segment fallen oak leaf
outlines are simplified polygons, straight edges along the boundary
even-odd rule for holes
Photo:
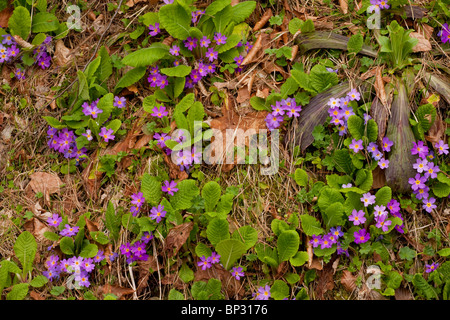
[[[269,20],[273,15],[271,8],[267,9],[261,18],[255,25],[253,29],[253,32],[260,30]]]
[[[176,255],[180,249],[186,242],[194,225],[192,221],[191,222],[185,223],[177,226],[171,229],[170,230],[166,238],[164,246],[164,250],[169,258],[170,258]]]
[[[412,48],[413,53],[414,52],[424,52],[431,51],[432,49],[432,47],[430,41],[425,38],[421,33],[415,32],[411,32],[409,36],[418,40],[417,44]]]
[[[98,291],[99,291],[104,294],[112,294],[116,295],[119,299],[120,300],[124,300],[126,295],[129,295],[134,293],[136,291],[131,288],[126,288],[114,285],[106,284],[104,286],[100,286]]]

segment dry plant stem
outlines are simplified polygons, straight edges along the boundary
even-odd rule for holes
[[[136,287],[133,274],[132,269],[132,268],[129,264],[128,269],[130,276],[131,280],[131,284],[134,291],[133,294],[133,298],[134,300],[138,300],[136,291]]]

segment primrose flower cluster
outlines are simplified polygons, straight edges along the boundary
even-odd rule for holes
[[[87,158],[86,154],[87,150],[84,146],[78,150],[76,141],[78,137],[76,135],[74,131],[67,128],[64,128],[59,130],[50,126],[49,127],[47,132],[48,146],[52,149],[64,155],[65,158],[70,159],[76,159],[76,165],[82,159]],[[103,110],[97,107],[99,100],[99,98],[91,103],[85,102],[82,105],[82,112],[85,116],[95,120],[97,119],[99,114],[103,113]],[[99,137],[103,139],[105,142],[109,142],[110,140],[114,140],[113,129],[109,129],[106,127],[102,127],[99,132]],[[115,97],[113,106],[120,108],[123,108],[126,104],[125,98]],[[86,137],[87,141],[92,141],[94,138],[93,134],[90,129],[87,129],[80,135]]]
[[[14,39],[10,34],[7,34],[2,36],[2,40],[0,46],[0,63],[6,62],[10,62],[12,59],[18,55],[20,51],[15,40]]]
[[[429,194],[430,188],[426,184],[437,178],[437,175],[440,170],[439,166],[433,162],[434,156],[433,152],[429,151],[428,146],[423,141],[413,142],[413,147],[411,150],[411,155],[417,155],[416,163],[413,164],[413,168],[417,171],[416,175],[408,180],[414,195],[418,200],[422,200],[424,209],[429,213],[438,206],[435,205],[436,199]],[[439,155],[448,154],[448,144],[445,144],[443,140],[441,140],[434,145]]]
[[[89,277],[90,275],[97,265],[102,263],[106,258],[104,251],[99,250],[94,258],[84,258],[80,256],[74,256],[68,259],[62,259],[57,255],[50,255],[46,262],[46,266],[47,270],[43,272],[43,275],[48,278],[49,281],[57,280],[61,274],[74,275],[75,285],[81,287],[90,287]],[[61,229],[59,234],[64,237],[72,237],[76,236],[79,230],[79,226],[71,226],[66,223],[63,229],[59,228],[63,218],[56,214],[54,214],[46,220],[50,227]],[[109,256],[110,261],[114,261],[117,256],[117,253],[111,253]],[[55,247],[54,244],[48,248],[49,251]]]
[[[175,164],[179,167],[181,171],[188,171],[193,165],[201,163],[202,155],[201,151],[197,151],[196,147],[194,145],[189,151],[183,150],[178,151],[175,155]],[[166,141],[172,139],[179,143],[185,142],[187,138],[184,134],[184,129],[180,129],[175,132],[172,138],[169,134],[163,133],[155,133],[153,137],[157,141],[158,141],[157,145],[168,155],[172,155],[172,150],[166,146]],[[159,108],[164,108],[164,106]]]
[[[193,63],[193,68],[185,80],[185,88],[192,88],[205,77],[215,72],[218,62],[218,53],[217,46],[223,45],[227,43],[227,36],[217,31],[211,39],[205,36],[199,39],[192,37],[188,37],[182,41],[176,41],[171,47],[169,52],[174,59],[173,64],[174,67],[187,63],[186,59],[182,55],[182,48],[193,53],[196,59]],[[163,90],[169,83],[167,75],[161,74],[158,66],[150,68],[148,79],[150,87],[156,87]],[[159,23],[153,25],[149,25],[149,35],[153,37],[159,34],[161,31]],[[194,25],[205,12],[201,10],[192,11],[192,19],[191,21]],[[242,71],[243,55],[234,57],[234,61],[237,66],[236,72]],[[244,47],[246,54],[253,46],[248,42],[244,45],[240,41],[236,47]]]
[[[78,160],[86,158],[87,149],[84,147],[80,149],[77,148],[76,139],[77,138],[73,130],[66,128],[59,130],[50,126],[49,125],[47,132],[48,146],[52,149],[64,155],[65,158],[70,159],[76,158],[78,164]]]
[[[350,101],[360,101],[360,93],[356,89],[352,89],[344,98],[330,98],[327,104],[329,106],[328,113],[331,118],[330,123],[338,127],[339,135],[342,136],[347,133],[347,121],[350,116],[355,114],[352,107],[349,104]]]
[[[148,255],[146,249],[146,245],[153,238],[153,234],[150,232],[144,232],[144,233],[140,240],[135,242],[134,244],[127,243],[122,245],[120,249],[121,254],[126,256],[127,260],[127,263],[131,264],[132,262],[140,260],[146,261],[148,259]],[[131,195],[131,205],[130,212],[133,216],[137,216],[141,210],[146,201],[144,196],[142,192],[138,192]],[[159,204],[158,206],[153,207],[150,211],[149,217],[157,223],[161,222],[164,217],[166,216],[166,212],[163,205]],[[162,191],[167,193],[172,196],[178,191],[177,184],[175,181],[171,181],[165,180],[162,186]]]
[[[369,192],[362,195],[360,199],[366,209],[362,210],[358,210],[354,209],[348,219],[355,226],[361,226],[362,228],[353,233],[355,244],[361,244],[367,242],[372,235],[365,229],[369,227],[365,225],[369,217],[369,206],[374,205],[376,201],[376,197]],[[390,216],[399,218],[403,221],[399,202],[395,199],[391,199],[387,206],[381,205],[375,205],[373,208],[373,215],[376,228],[380,229],[384,232],[387,232],[393,221],[388,219]],[[335,243],[337,246],[337,254],[344,254],[348,257],[349,256],[348,249],[343,249],[339,240],[344,234],[340,225],[336,227],[331,227],[329,233],[322,235],[313,235],[310,241],[313,248],[316,248],[320,246],[321,249],[331,248]],[[395,228],[399,233],[404,233],[403,224],[401,225],[396,225]]]
[[[297,104],[294,98],[287,98],[280,101],[276,101],[275,105],[271,105],[272,112],[267,115],[266,120],[267,129],[272,130],[278,128],[282,124],[285,119],[285,115],[289,118],[295,118],[299,117],[303,106]]]
[[[128,242],[120,246],[119,250],[121,254],[126,256],[128,265],[135,261],[140,261],[138,260],[144,261],[148,260],[148,257],[146,245],[154,238],[153,234],[150,232],[144,232],[144,233],[140,240],[135,242],[132,244]]]
[[[442,43],[450,43],[450,28],[447,22],[442,25],[442,29],[438,32],[437,36],[440,37]]]
[[[2,40],[0,46],[0,63],[4,63],[13,62],[20,54],[20,50],[14,38],[10,34],[2,35]],[[50,67],[52,58],[48,50],[49,45],[52,40],[52,36],[47,36],[43,42],[33,50],[34,63],[43,69],[46,69]],[[25,79],[25,74],[24,70],[20,68],[16,68],[14,73],[16,78],[20,80]]]
[[[339,135],[342,136],[347,134],[348,124],[348,120],[351,115],[355,115],[353,108],[349,105],[350,101],[359,101],[361,97],[359,92],[355,89],[353,89],[343,98],[330,98],[328,105],[329,106],[328,113],[331,118],[330,123],[331,123],[338,127]],[[367,146],[367,150],[373,159],[378,162],[378,166],[382,169],[386,169],[389,165],[389,161],[383,157],[383,152],[390,152],[393,145],[393,142],[386,137],[382,138],[382,151],[379,150],[376,143],[372,142]],[[352,138],[352,143],[348,146],[355,154],[364,149],[362,138],[358,140]],[[370,115],[364,114],[365,125],[371,119]]]

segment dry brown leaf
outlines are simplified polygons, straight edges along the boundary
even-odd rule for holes
[[[288,60],[293,61],[295,60],[293,59],[295,59],[298,52],[298,45],[293,45],[295,46],[292,46],[291,58]]]
[[[32,189],[35,193],[41,192],[44,196],[48,204],[50,201],[50,195],[54,193],[59,193],[61,187],[63,183],[57,174],[48,173],[44,172],[35,172],[30,176],[30,180],[29,184]]]
[[[240,3],[238,2],[241,0],[231,0],[231,6],[234,6]]]
[[[142,290],[146,288],[147,286],[148,279],[150,275],[150,268],[153,272],[159,270],[163,268],[163,264],[159,263],[156,257],[152,255],[150,255],[147,260],[143,261],[143,260],[137,262],[138,267],[139,277],[137,281],[137,286],[136,290],[137,294],[140,294]]]
[[[8,26],[9,19],[11,16],[14,10],[14,7],[11,6],[6,8],[1,11],[0,12],[0,27],[3,28],[7,28]]]
[[[383,79],[382,78],[382,69],[381,67],[377,67],[376,69],[375,78],[375,82],[374,86],[375,88],[376,94],[382,104],[385,106],[387,105],[387,101],[385,88]]]
[[[377,166],[373,171],[373,180],[372,189],[377,189],[382,187],[386,185],[386,179],[384,170]]]
[[[395,299],[398,300],[414,300],[413,293],[412,295],[411,291],[405,288],[397,288],[395,291]]]
[[[445,134],[446,126],[446,125],[439,114],[438,113],[433,124],[429,130],[427,135],[425,137],[426,140],[432,142],[433,145],[443,139]]]
[[[343,14],[347,14],[348,12],[348,1],[346,0],[339,0],[339,2],[340,8]]]
[[[135,291],[131,288],[126,288],[114,285],[106,284],[104,286],[100,286],[99,288],[101,293],[106,294],[112,294],[116,295],[119,299],[120,300],[124,300],[126,296],[134,293]]]
[[[178,252],[181,247],[186,243],[187,238],[188,238],[193,227],[193,222],[189,222],[177,226],[171,229],[170,230],[166,238],[164,249],[167,254],[168,258],[175,256]]]
[[[220,153],[220,141],[215,142],[215,136],[211,137],[211,142],[217,144],[215,148],[211,147],[212,151],[210,155],[214,158],[208,159],[211,164],[222,163],[227,163],[220,168],[224,172],[228,172],[234,167],[235,163],[240,162],[241,159],[233,158],[229,155],[234,155],[234,150],[239,136],[240,130],[247,133],[252,133],[246,130],[253,130],[253,134],[258,134],[260,130],[266,130],[266,123],[265,119],[267,115],[267,111],[252,112],[248,113],[243,116],[239,115],[234,109],[234,100],[232,96],[228,95],[226,100],[222,107],[222,117],[211,120],[209,124],[212,129],[221,131],[222,135],[222,152]],[[244,136],[244,144],[249,147],[250,136],[246,140]],[[227,138],[227,134],[232,136]]]
[[[83,218],[85,218],[86,226],[89,232],[95,232],[99,231],[98,223],[96,223],[86,218],[86,216]]]
[[[71,58],[71,50],[65,46],[64,42],[62,40],[58,40],[55,45],[55,49],[54,58],[56,64],[61,67],[66,66],[69,62]]]
[[[238,94],[236,100],[240,104],[245,102],[249,100],[250,98],[249,91],[247,87],[242,87],[238,90]]]
[[[35,291],[31,291],[30,294],[30,298],[34,300],[46,300],[46,295],[44,296],[39,293]]]
[[[33,217],[24,224],[24,229],[32,233],[38,242],[46,246],[50,245],[52,242],[51,240],[47,239],[44,235],[45,232],[50,232],[54,231],[52,230],[45,224],[38,219],[34,217]]]
[[[344,270],[341,277],[340,281],[346,291],[351,293],[352,292],[357,288],[356,284],[357,276],[354,276],[350,271],[346,270]]]
[[[411,32],[410,35],[410,37],[418,39],[418,43],[413,47],[412,51],[415,52],[422,52],[431,51],[432,49],[432,47],[430,41],[425,38],[421,33],[415,32]]]
[[[328,291],[333,290],[334,286],[334,284],[332,262],[328,262],[323,269],[318,271],[317,284],[315,290],[318,299],[322,300],[325,299],[324,294]]]
[[[264,14],[261,18],[255,25],[253,29],[254,32],[261,29],[269,20],[273,15],[272,11],[270,8],[266,10]]]
[[[185,289],[186,285],[180,278],[178,273],[170,273],[172,274],[167,274],[161,279],[161,283],[164,285],[168,285],[178,290],[182,290]]]
[[[260,56],[264,54],[264,50],[268,44],[270,40],[270,36],[268,34],[261,32],[255,42],[253,46],[245,57],[243,61],[242,60],[242,65],[246,65],[253,62],[257,61],[260,57]]]

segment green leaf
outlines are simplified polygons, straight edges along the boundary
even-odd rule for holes
[[[325,212],[328,208],[330,206],[333,204],[338,203],[344,203],[344,198],[340,192],[328,186],[324,186],[320,191],[318,201],[318,205],[321,212]]]
[[[364,132],[364,120],[358,116],[356,115],[351,115],[348,119],[347,123],[349,132],[355,140],[359,140],[363,138]]]
[[[6,300],[25,300],[23,299],[27,296],[29,288],[29,284],[27,283],[20,283],[15,285],[14,285],[11,290],[6,296]]]
[[[77,71],[78,85],[78,93],[79,97],[83,100],[90,100],[89,89],[88,81],[86,77],[85,73],[80,70]]]
[[[336,169],[340,172],[343,172],[347,174],[351,175],[355,168],[352,162],[348,149],[336,149],[334,152],[332,159],[336,165]]]
[[[89,245],[84,246],[79,254],[79,256],[80,256],[84,258],[92,258],[96,256],[98,252],[98,246],[95,244],[87,244]]]
[[[368,119],[370,120],[367,123],[367,137],[369,141],[370,142],[374,142],[377,140],[378,134],[378,126],[376,122],[372,119]]]
[[[357,171],[356,176],[355,182],[356,186],[357,186],[364,191],[367,192],[371,189],[373,182],[373,175],[371,170],[365,169],[361,169]]]
[[[99,51],[99,56],[101,57],[101,61],[98,71],[97,69],[98,75],[98,79],[103,82],[111,76],[113,71],[112,68],[112,62],[109,54],[105,47],[106,46],[102,46]]]
[[[416,257],[417,253],[416,251],[408,247],[402,247],[399,251],[399,256],[401,259],[405,259],[411,261]]]
[[[8,24],[10,31],[11,35],[19,35],[22,39],[27,40],[28,37],[31,31],[31,16],[28,10],[25,7],[19,6],[14,9],[13,13],[9,19]]]
[[[309,259],[309,254],[305,251],[299,251],[289,260],[292,266],[297,267],[299,267],[305,264]]]
[[[313,21],[310,18],[303,23],[301,27],[301,31],[302,33],[306,33],[315,31],[315,29]]]
[[[183,294],[177,290],[172,288],[169,292],[168,296],[168,300],[185,300],[185,298]]]
[[[226,27],[232,22],[233,16],[233,10],[230,4],[220,11],[216,13],[214,18],[213,19],[214,24],[217,32],[223,33]]]
[[[267,245],[260,243],[258,243],[255,247],[256,252],[259,260],[267,264],[272,267],[278,267],[278,256],[277,249],[275,248],[271,248]]]
[[[264,110],[268,110],[268,109],[265,105],[265,101],[263,98],[257,97],[256,95],[250,98],[250,104],[254,109],[259,111]]]
[[[189,93],[175,106],[174,111],[175,112],[182,112],[180,113],[187,111],[193,104],[195,100],[195,96],[193,93]]]
[[[144,67],[137,67],[128,71],[117,83],[114,89],[114,92],[118,93],[119,89],[121,89],[127,87],[139,81],[144,76],[146,72],[146,68]]]
[[[185,40],[189,36],[189,32],[191,20],[190,12],[186,12],[184,7],[175,2],[175,3],[162,6],[159,11],[159,19],[162,27],[173,37],[181,40]]]
[[[380,205],[387,206],[387,203],[391,200],[392,196],[392,191],[390,187],[386,186],[384,186],[377,191],[375,195],[376,200],[375,201],[375,205]]]
[[[440,198],[444,198],[449,196],[450,192],[450,185],[441,182],[437,182],[432,186],[432,190],[435,196]]]
[[[295,284],[299,282],[300,280],[300,276],[298,274],[294,273],[287,273],[284,277],[289,284]]]
[[[16,256],[22,264],[22,268],[23,274],[26,274],[33,269],[33,263],[37,250],[37,243],[33,235],[27,231],[23,231],[18,237],[15,243],[13,248]]]
[[[303,25],[303,21],[301,19],[297,18],[294,18],[289,21],[289,23],[288,28],[290,33],[293,35],[300,30],[302,25]]]
[[[297,82],[294,78],[290,77],[289,77],[281,87],[280,90],[280,92],[283,98],[287,98],[289,96],[293,94],[298,90],[299,86]]]
[[[121,224],[121,219],[120,215],[115,213],[114,204],[110,201],[109,200],[107,207],[107,209],[105,213],[105,227],[109,230],[111,238],[115,240],[119,239],[118,238]]]
[[[308,175],[305,170],[298,168],[297,168],[294,173],[294,179],[297,184],[302,187],[306,187],[308,184]]]
[[[315,65],[311,70],[309,77],[310,81],[310,85],[313,87],[316,92],[322,92],[338,84],[339,80],[337,74],[332,72],[327,71],[325,66],[321,65]]]
[[[181,280],[185,283],[187,283],[193,280],[194,280],[194,272],[188,267],[186,263],[183,263],[180,269],[178,274]]]
[[[256,1],[245,1],[237,4],[232,7],[232,21],[236,24],[238,24],[242,22],[250,16],[256,7]]]
[[[173,77],[185,77],[190,74],[190,73],[192,69],[190,66],[182,65],[177,65],[179,66],[167,68],[163,68],[159,71],[163,74]]]
[[[59,27],[59,23],[58,19],[55,15],[48,12],[39,12],[33,15],[31,30],[34,33],[46,33],[57,30]]]
[[[343,218],[344,216],[344,207],[342,203],[341,202],[337,202],[332,204],[322,213],[322,214],[325,225],[329,228],[330,227],[334,227],[340,225],[344,225],[345,221]]]
[[[206,9],[205,12],[205,16],[213,16],[218,12],[222,10],[227,6],[231,4],[231,0],[215,0],[217,1],[213,1]]]
[[[277,246],[279,258],[279,261],[286,261],[293,257],[298,251],[299,243],[300,245],[300,240],[299,236],[297,232],[293,230],[289,230],[281,233],[279,237],[278,236]]]
[[[444,248],[442,249],[437,252],[440,256],[445,257],[449,256],[450,254],[450,248]]]
[[[159,204],[162,194],[162,189],[161,182],[155,177],[147,173],[144,173],[142,177],[141,184],[141,192],[142,192],[145,199],[150,205],[155,206]]]
[[[148,48],[140,49],[134,52],[129,54],[122,59],[122,63],[126,65],[138,68],[139,67],[145,67],[149,66],[153,64],[164,57],[165,55],[169,53],[169,49],[167,46],[154,44]]]
[[[229,224],[227,220],[226,219],[214,218],[209,223],[206,230],[207,237],[213,246],[216,246],[220,241],[229,239],[230,238],[229,229]]]
[[[205,184],[202,190],[201,194],[203,198],[205,201],[205,211],[207,212],[213,212],[217,204],[220,199],[221,193],[221,188],[219,184],[217,182],[213,181],[209,181],[209,182]]]
[[[241,227],[232,234],[232,239],[235,239],[241,241],[245,245],[245,249],[248,250],[254,246],[257,243],[258,239],[258,231],[252,227],[248,225],[246,225]]]
[[[416,289],[429,300],[432,299],[437,299],[438,295],[433,287],[425,280],[421,274],[415,274],[413,278],[412,282],[415,288]]]
[[[283,299],[288,297],[289,295],[289,287],[284,281],[280,280],[275,280],[273,286],[272,284],[270,291],[272,299],[273,298],[276,300],[283,300]]]
[[[360,34],[356,34],[351,36],[347,44],[347,49],[349,53],[353,53],[356,54],[360,52],[363,46],[364,40],[362,35]]]
[[[221,256],[220,260],[226,270],[229,270],[242,255],[247,251],[245,245],[241,241],[233,239],[229,239],[227,240],[223,240],[216,245],[216,249],[217,253]]]
[[[314,217],[307,214],[302,214],[301,216],[300,214],[301,225],[302,229],[305,234],[309,236],[322,234],[325,232],[321,227],[321,225],[319,221]]]
[[[91,230],[90,235],[94,241],[95,241],[102,245],[105,245],[109,243],[109,240],[108,236],[101,231],[92,231]]]
[[[273,219],[271,223],[271,228],[275,235],[278,237],[283,231],[290,230],[290,228],[288,224],[285,221],[277,219]]]
[[[117,132],[120,128],[122,124],[121,120],[117,119],[113,119],[111,122],[110,121],[106,127],[107,129],[111,129],[113,130],[113,134]]]
[[[210,248],[203,243],[198,243],[196,247],[195,248],[195,253],[198,257],[202,257],[203,256],[207,257],[211,256],[212,252]]]
[[[67,126],[63,124],[63,123],[59,121],[55,118],[50,116],[43,116],[42,118],[52,127],[57,129],[61,129],[67,127]]]
[[[69,255],[73,255],[74,253],[74,242],[72,238],[68,237],[63,237],[60,242],[60,248],[63,253]]]
[[[43,286],[48,283],[48,281],[47,277],[43,276],[44,275],[40,275],[35,277],[30,281],[30,285],[34,287],[39,288]]]
[[[186,179],[178,183],[177,187],[179,190],[171,198],[171,203],[174,209],[179,210],[183,210],[191,208],[193,199],[198,196],[200,192],[196,184],[195,180],[190,179]]]
[[[44,237],[52,241],[58,241],[59,239],[59,235],[53,232],[47,231],[43,233]]]

